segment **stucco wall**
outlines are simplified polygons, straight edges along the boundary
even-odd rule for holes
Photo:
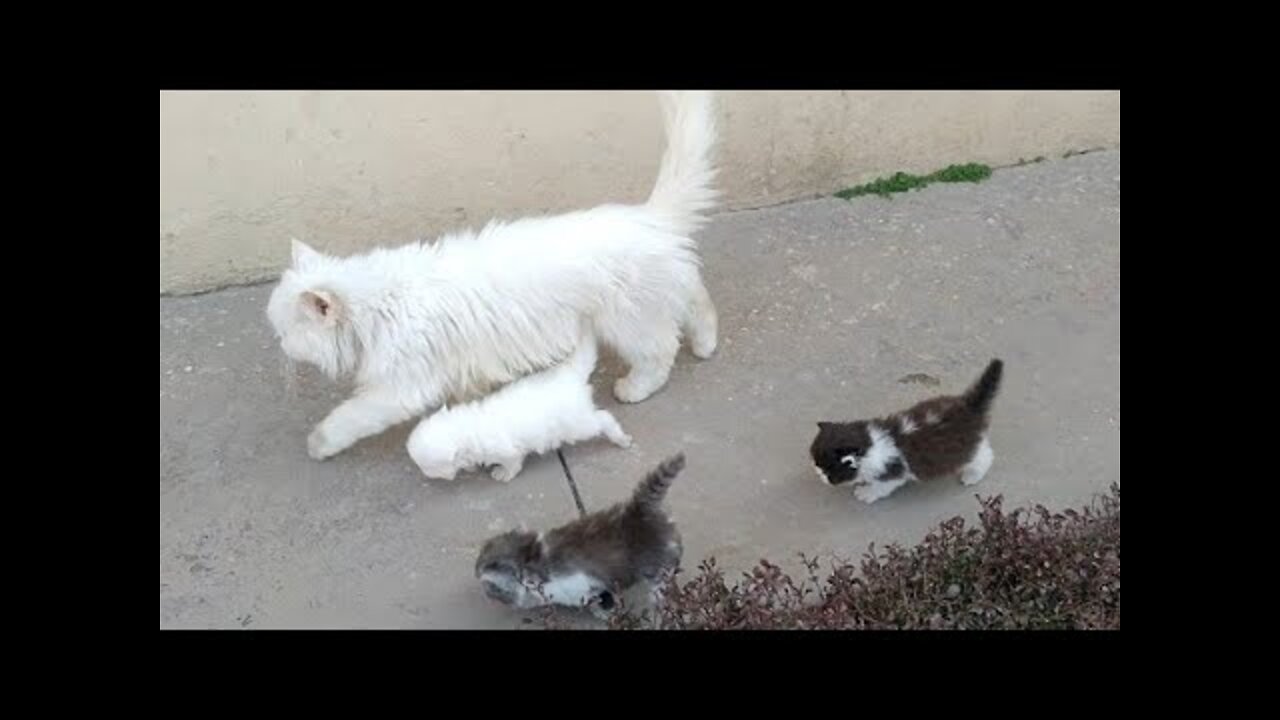
[[[663,143],[655,96],[645,92],[288,92],[162,92],[160,98],[160,293],[186,293],[270,278],[285,264],[291,235],[338,254],[400,243],[500,216],[569,209],[604,202],[643,200],[651,185]],[[1120,92],[1030,92],[746,91],[721,93],[719,109],[722,131],[719,161],[727,209],[764,205],[830,192],[897,170],[930,171],[954,162],[982,161],[998,166],[1031,157],[1120,144]]]

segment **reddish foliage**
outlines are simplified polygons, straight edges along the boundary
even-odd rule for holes
[[[712,557],[700,564],[697,574],[685,583],[676,578],[666,587],[666,601],[656,615],[656,628],[671,629],[1120,629],[1120,488],[1113,484],[1110,493],[1085,509],[1052,513],[1040,506],[1005,513],[1001,498],[982,499],[978,526],[968,526],[960,516],[946,521],[909,550],[893,545],[878,553],[873,544],[858,567],[848,563],[835,563],[825,580],[819,577],[817,561],[802,557],[810,577],[798,583],[774,564],[764,560],[731,587]],[[610,622],[614,629],[652,628],[654,619],[623,613]]]

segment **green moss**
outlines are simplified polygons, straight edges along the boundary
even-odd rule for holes
[[[979,182],[990,177],[993,172],[988,165],[977,163],[970,163],[959,165],[952,165],[930,174],[923,176],[900,172],[886,178],[880,178],[869,183],[846,189],[836,193],[836,197],[847,199],[864,195],[874,194],[884,197],[921,188],[936,182]]]

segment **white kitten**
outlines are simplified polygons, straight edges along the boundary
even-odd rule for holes
[[[292,263],[272,295],[266,312],[286,354],[294,360],[315,364],[333,378],[354,374],[356,393],[327,416],[307,438],[310,455],[320,460],[449,400],[465,400],[562,360],[573,350],[581,321],[588,321],[598,339],[616,349],[631,370],[614,384],[615,397],[624,402],[640,402],[665,385],[683,333],[688,335],[694,355],[709,358],[717,344],[717,314],[703,283],[691,233],[700,226],[715,197],[710,152],[716,136],[711,96],[703,91],[662,94],[668,144],[652,194],[644,205],[608,205],[562,215],[491,223],[480,231],[449,235],[432,244],[420,243],[344,258],[328,257],[295,240]]]
[[[496,465],[491,474],[494,479],[505,482],[514,478],[520,471],[527,454],[548,452],[567,444],[588,440],[602,435],[621,447],[629,447],[631,440],[611,414],[595,406],[589,379],[597,360],[596,342],[585,332],[578,349],[568,360],[553,368],[518,380],[482,400],[441,410],[423,420],[410,435],[407,444],[409,454],[426,476],[452,480],[458,471],[473,466]]]

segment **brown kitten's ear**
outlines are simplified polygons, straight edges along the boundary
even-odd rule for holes
[[[312,318],[327,324],[335,324],[340,316],[341,307],[337,297],[328,291],[320,290],[302,292],[301,300],[304,309]]]
[[[832,427],[833,423],[822,421],[818,421],[817,425],[820,430],[826,430]]]
[[[322,255],[308,245],[295,238],[291,239],[291,253],[292,267],[295,269],[304,269],[322,257]]]

